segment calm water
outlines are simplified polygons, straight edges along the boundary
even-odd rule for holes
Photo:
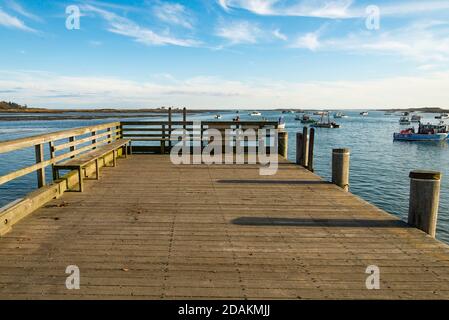
[[[316,173],[329,180],[331,173],[331,153],[333,148],[346,147],[351,148],[351,192],[406,221],[408,209],[409,181],[408,174],[412,169],[430,169],[444,172],[443,173],[437,238],[449,243],[449,142],[435,143],[392,142],[392,133],[399,130],[398,116],[387,116],[382,112],[372,112],[366,117],[359,116],[359,112],[347,111],[348,118],[336,120],[343,126],[339,129],[317,129],[314,161]],[[7,140],[76,127],[91,125],[118,120],[114,119],[82,121],[78,120],[62,121],[32,121],[0,122],[0,140]],[[0,207],[22,196],[36,188],[36,179],[34,173],[0,187]],[[0,175],[34,163],[34,151],[29,149],[0,156]],[[289,133],[289,159],[295,161],[295,133],[302,129],[300,122],[294,120],[295,114],[285,114],[287,125],[286,129]],[[189,120],[213,120],[213,114],[202,114],[195,116],[189,116]],[[280,112],[262,112],[262,116],[274,121],[280,116]],[[234,112],[222,112],[223,120],[230,120],[235,116]],[[255,120],[258,118],[250,117],[243,110],[240,114],[242,120]],[[435,122],[434,114],[423,114],[424,120]],[[159,120],[154,118],[136,118],[136,120]],[[47,169],[48,182],[50,177]]]

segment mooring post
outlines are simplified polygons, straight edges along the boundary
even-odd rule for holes
[[[313,164],[314,156],[314,140],[315,130],[316,129],[312,128],[310,130],[309,143],[309,147],[308,145],[309,150],[307,162],[307,168],[309,171],[314,172]]]
[[[187,115],[186,107],[184,107],[183,110],[183,118],[184,125],[183,127],[185,131],[187,127],[187,125],[186,127]]]
[[[408,223],[412,226],[417,228],[425,232],[435,239],[437,222],[439,202],[440,192],[441,176],[441,172],[416,170],[411,172],[409,176],[411,180],[410,185],[410,193],[409,208]]]
[[[297,165],[301,165],[302,164],[303,150],[303,146],[302,148],[303,142],[303,134],[299,132],[297,132],[296,135],[296,163]]]
[[[289,157],[288,156],[288,133],[285,131],[278,131],[278,154],[285,158]]]
[[[168,110],[168,134],[169,138],[168,145],[169,149],[171,149],[171,140],[172,124],[172,110],[171,106]]]
[[[349,179],[350,157],[350,150],[346,148],[340,149],[333,149],[332,156],[332,183],[335,184],[347,192],[349,191]]]
[[[302,160],[300,164],[304,167],[307,167],[308,163],[309,144],[308,137],[308,127],[304,127],[303,129],[302,140],[303,138],[302,145]]]

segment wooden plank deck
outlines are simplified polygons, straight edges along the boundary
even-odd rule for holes
[[[0,298],[62,299],[133,298],[158,299],[199,298],[276,299],[449,299],[449,247],[427,236],[368,203],[325,182],[315,175],[293,164],[282,162],[276,176],[262,177],[256,165],[176,166],[171,164],[167,155],[133,155],[119,162],[117,168],[104,168],[100,181],[86,181],[85,193],[66,193],[62,198],[51,202],[14,226],[12,231],[0,240]],[[81,273],[81,290],[68,290],[65,286],[67,265],[78,265]],[[380,267],[381,290],[367,290],[365,270],[370,264]]]

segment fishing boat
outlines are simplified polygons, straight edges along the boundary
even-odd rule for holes
[[[222,116],[218,114],[213,117],[216,119],[221,119],[222,117]]]
[[[366,112],[361,112],[360,115],[363,116],[368,116],[369,114],[369,113],[365,111]]]
[[[297,120],[301,121],[302,124],[311,124],[316,123],[316,120],[310,117],[309,115],[305,114],[301,117],[298,115],[295,117],[295,120]]]
[[[418,115],[412,115],[411,120],[411,122],[421,122],[422,118],[422,116]]]
[[[410,128],[403,130],[399,133],[394,133],[393,137],[395,141],[442,141],[448,138],[448,126],[441,122],[437,125],[431,124],[430,123],[426,124],[419,124],[418,132],[415,131],[415,128]]]
[[[331,122],[330,120],[329,113],[327,115],[327,121],[325,121],[325,115],[323,114],[320,119],[320,121],[312,124],[312,127],[321,128],[330,128],[328,129],[340,128],[340,125],[335,122]]]
[[[341,112],[338,112],[334,114],[334,118],[347,118],[348,116]]]
[[[445,113],[444,113],[440,114],[441,115],[435,117],[435,119],[447,119],[449,118],[449,114]]]
[[[257,111],[254,111],[248,114],[251,116],[261,116],[261,113]]]
[[[285,129],[286,123],[284,117],[280,117],[278,121],[278,124],[277,128],[280,129]]]
[[[410,125],[411,123],[410,118],[405,116],[404,116],[400,118],[399,123],[401,125]]]

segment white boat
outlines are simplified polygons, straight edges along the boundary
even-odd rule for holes
[[[221,119],[222,117],[222,116],[218,114],[213,117],[216,119]]]
[[[251,116],[261,116],[261,113],[257,111],[254,111],[248,114]]]
[[[399,124],[402,125],[410,125],[411,123],[410,118],[408,117],[401,117],[399,121]]]
[[[286,125],[286,123],[284,117],[280,117],[278,121],[278,125],[277,128],[280,129],[285,129]]]
[[[341,112],[338,112],[334,114],[334,118],[347,118],[348,116]]]
[[[369,113],[365,111],[366,112],[361,112],[360,115],[363,116],[368,116],[369,114]]]

